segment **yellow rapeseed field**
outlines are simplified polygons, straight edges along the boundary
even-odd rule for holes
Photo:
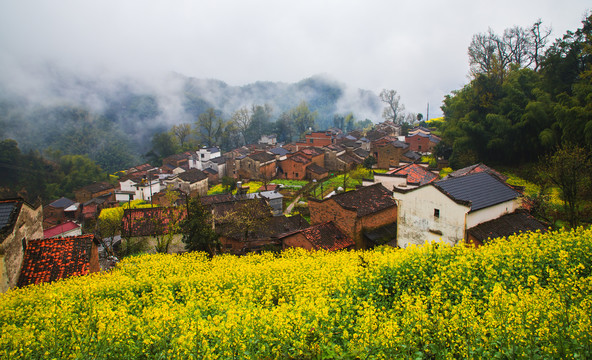
[[[126,259],[113,272],[88,276],[10,291],[0,296],[0,357],[8,359],[291,359],[545,359],[592,359],[592,231],[581,228],[573,231],[528,234],[497,241],[478,250],[461,246],[451,247],[436,244],[403,250],[389,248],[334,253],[293,250],[278,254],[268,253],[243,257],[220,256],[209,259],[202,252],[179,255],[145,255]]]

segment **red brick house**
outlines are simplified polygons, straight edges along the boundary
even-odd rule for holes
[[[409,144],[409,150],[424,153],[431,153],[434,146],[440,142],[440,138],[436,137],[436,136],[419,131],[414,134],[411,134],[405,137],[405,142]]]
[[[177,154],[169,156],[163,159],[163,166],[168,165],[173,166],[171,167],[175,168],[179,167],[185,169],[189,169],[189,160],[191,156],[191,152],[184,152],[186,153]]]
[[[306,177],[307,179],[316,180],[318,181],[328,177],[329,173],[330,172],[326,169],[314,163],[313,163],[306,167]]]
[[[287,234],[280,237],[283,249],[299,247],[308,250],[321,250],[334,251],[348,249],[353,249],[355,246],[355,241],[345,233],[336,225],[331,221],[329,221]]]
[[[275,177],[276,173],[276,159],[275,155],[264,151],[254,153],[250,154],[240,159],[236,160],[238,172],[240,178],[259,179],[271,179]]]
[[[28,242],[23,263],[18,282],[19,287],[47,282],[52,282],[57,280],[74,276],[78,276],[100,271],[98,252],[98,242],[92,234],[88,235],[60,238],[44,239],[32,240]]]
[[[278,177],[281,178],[295,180],[302,180],[306,178],[306,167],[312,163],[310,159],[298,153],[288,155],[287,159],[280,162],[279,168],[279,172]]]
[[[409,145],[399,140],[395,137],[389,137],[384,137],[372,142],[370,151],[371,155],[375,157],[377,161],[376,167],[382,169],[387,169],[398,166],[404,153],[406,153],[409,149]]]
[[[324,168],[325,162],[325,151],[319,148],[313,147],[308,147],[291,154],[288,154],[286,159],[280,162],[279,167],[279,173],[278,177],[287,179],[300,180],[308,178],[314,174],[313,170],[307,173],[307,169],[310,165],[315,164],[320,168]],[[321,174],[311,178],[322,178],[322,174]],[[316,168],[317,172],[320,169]]]
[[[43,207],[43,214],[44,220],[43,227],[46,228],[55,226],[69,220],[77,220],[80,215],[80,206],[74,201],[64,197],[58,199]]]
[[[334,143],[333,134],[329,131],[323,131],[321,132],[314,132],[305,135],[305,143],[309,146],[316,146],[321,147],[329,145]]]
[[[323,200],[309,199],[309,207],[312,225],[332,221],[350,237],[354,240],[356,249],[363,249],[373,245],[367,238],[367,233],[382,228],[392,228],[397,218],[397,205],[390,191],[380,184],[376,184],[371,186],[363,187],[357,190],[339,194]],[[395,240],[396,236],[381,243],[386,243]]]

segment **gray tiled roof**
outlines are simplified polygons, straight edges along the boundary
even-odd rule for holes
[[[291,152],[281,147],[277,147],[270,150],[269,151],[274,154],[277,155],[283,156],[288,154]]]
[[[433,184],[456,200],[471,201],[471,212],[514,199],[520,196],[518,192],[486,172],[482,172],[455,178],[451,178],[439,181]]]
[[[51,206],[55,208],[66,208],[70,206],[76,202],[74,201],[64,197],[61,198],[49,204],[49,206]]]
[[[0,203],[0,230],[4,229],[4,227],[11,225],[15,218],[12,215],[14,210],[17,209],[18,201],[4,201]]]
[[[482,223],[468,230],[469,234],[473,236],[477,239],[483,242],[489,239],[504,237],[523,232],[532,231],[536,231],[547,232],[548,226],[542,223],[526,212],[518,211],[484,223]]]

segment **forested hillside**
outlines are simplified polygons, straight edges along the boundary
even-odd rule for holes
[[[22,151],[37,150],[45,152],[49,150],[71,155],[86,155],[107,171],[112,172],[137,164],[153,146],[152,139],[155,134],[168,130],[175,125],[196,123],[200,115],[211,109],[225,122],[229,121],[233,113],[242,108],[250,109],[254,106],[265,106],[268,111],[268,121],[275,122],[284,113],[304,102],[316,116],[313,127],[323,129],[332,126],[334,116],[352,114],[361,121],[367,118],[378,122],[382,104],[376,95],[369,91],[348,89],[345,85],[320,76],[309,78],[293,84],[262,82],[241,86],[231,86],[221,81],[195,79],[173,74],[152,83],[141,83],[136,80],[123,78],[117,80],[71,74],[66,70],[47,67],[36,71],[36,82],[29,87],[22,85],[13,87],[9,84],[0,84],[0,139],[8,138],[16,140]]]

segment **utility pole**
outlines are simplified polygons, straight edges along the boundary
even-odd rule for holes
[[[427,104],[426,122],[430,121],[429,120],[429,101]]]

